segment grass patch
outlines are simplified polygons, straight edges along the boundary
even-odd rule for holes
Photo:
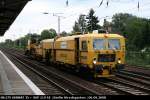
[[[126,63],[130,65],[141,66],[143,67],[150,68],[150,52],[140,53],[142,52],[127,52],[126,55]]]

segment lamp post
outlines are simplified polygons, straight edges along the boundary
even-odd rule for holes
[[[64,18],[66,18],[57,14],[64,14],[62,13],[51,13],[45,12],[42,14],[54,14],[52,15],[58,17],[58,34],[60,34],[60,23],[61,17]]]

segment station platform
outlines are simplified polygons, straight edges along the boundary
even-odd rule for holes
[[[12,63],[2,51],[0,51],[0,95],[45,95],[31,80]]]

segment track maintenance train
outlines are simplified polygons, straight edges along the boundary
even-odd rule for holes
[[[116,34],[95,33],[94,33],[89,34],[77,35],[62,37],[56,37],[53,39],[46,39],[39,42],[41,43],[33,43],[29,42],[27,48],[25,52],[26,55],[31,56],[36,59],[52,63],[54,63],[61,66],[61,65],[65,66],[66,70],[68,68],[72,68],[72,70],[78,71],[82,73],[82,72],[86,71],[90,73],[93,77],[109,77],[114,76],[113,72],[121,69],[124,68],[125,58],[125,39],[123,36]]]

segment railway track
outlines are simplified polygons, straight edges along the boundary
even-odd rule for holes
[[[137,90],[137,93],[132,92],[134,93],[132,94],[138,95],[142,94],[143,95],[149,95],[150,93],[150,88],[146,86],[143,84],[142,84],[132,81],[117,77],[110,77],[112,78],[107,78],[108,81],[110,81],[125,85],[125,86],[130,87],[130,89],[134,88],[136,92]]]
[[[105,82],[97,81],[95,82],[101,84],[102,84],[111,88],[113,88],[128,95],[150,95],[150,75],[148,74],[146,74],[143,72],[127,70],[124,70],[126,69],[120,71],[114,74],[116,74],[116,77],[106,78],[108,79],[102,80]],[[143,68],[140,69],[144,70]]]
[[[102,93],[94,91],[91,89],[87,87],[83,86],[80,84],[77,83],[79,82],[75,82],[71,80],[64,78],[66,77],[60,76],[57,74],[53,72],[48,72],[50,71],[42,67],[42,69],[39,69],[40,71],[44,69],[45,70],[41,72],[45,72],[41,74],[44,75],[42,74],[47,75],[50,77],[51,77],[55,78],[55,82],[57,77],[57,83],[61,83],[60,84],[65,86],[62,87],[66,87],[65,90],[69,91],[69,92],[73,94],[71,95],[76,95],[77,93],[77,95],[81,94],[79,95],[84,94],[82,95],[86,94],[86,95],[88,94],[93,95],[91,94],[97,95],[104,94],[106,93],[104,93]],[[35,65],[31,67],[32,63],[33,62],[25,61],[25,58],[23,62],[24,64],[28,64],[26,63],[30,64],[30,68],[32,68],[36,66],[36,67],[40,66],[38,65],[33,64]],[[108,94],[107,93],[108,93],[111,94],[117,94],[117,93],[113,91],[115,93],[110,93],[113,92],[109,89],[104,88],[106,89],[104,90],[107,91],[107,92],[106,94],[108,95]],[[14,59],[19,60],[21,59],[21,61],[18,61],[22,63],[22,58],[15,57]],[[94,85],[96,86],[95,87],[100,87],[96,89],[98,89],[102,86],[97,86],[95,84],[93,84],[93,87],[94,89]],[[17,55],[12,55],[15,56]],[[105,89],[100,89],[103,90]],[[53,75],[50,75],[51,74]],[[71,85],[73,86],[70,86]]]
[[[97,92],[95,93],[95,91],[91,93],[95,94],[101,94],[112,95],[110,94],[115,95],[113,94],[118,95],[120,94],[125,95],[149,95],[150,93],[149,87],[148,89],[147,86],[142,86],[141,84],[137,84],[134,82],[126,81],[130,79],[131,78],[127,79],[129,78],[125,76],[125,78],[123,77],[118,77],[118,76],[114,78],[110,78],[103,80],[94,80],[94,83],[97,83],[92,87],[94,88],[98,87],[103,88],[104,91],[105,89],[105,92],[108,91],[108,93]],[[81,91],[84,91],[85,89],[85,88],[81,90],[80,91],[79,93],[81,93]],[[90,87],[91,86],[93,85],[89,85],[88,91]],[[84,93],[87,94],[91,94],[89,91],[88,93]],[[67,89],[67,90],[71,90],[72,88],[71,89]],[[77,93],[72,93],[75,94],[79,94]],[[29,63],[33,63],[32,61]],[[36,65],[37,68],[38,65],[40,64]],[[56,75],[52,75],[52,77],[54,76]],[[35,65],[33,66],[34,68],[35,66]],[[49,74],[49,73],[50,72],[46,73]],[[72,84],[75,82],[71,83]],[[121,74],[120,72],[119,74]],[[96,87],[94,87],[95,85]],[[84,94],[83,92],[82,94]]]
[[[143,73],[135,72],[126,70],[123,70],[119,71],[119,73],[133,77],[139,78],[145,80],[150,81],[150,75],[148,75]]]
[[[33,67],[33,63],[32,63],[28,61],[26,61],[22,59],[17,57],[13,57],[13,59],[17,60],[18,62],[27,67],[35,73],[37,74],[45,80],[55,85],[55,87],[57,87],[62,90],[64,94],[73,95],[86,94],[84,95],[88,94],[93,95],[98,95],[101,93],[98,93],[83,86],[81,86],[81,85],[74,82],[68,79],[63,78],[65,77],[60,76],[57,74],[53,72],[49,72],[48,70],[42,68],[42,69],[40,68],[39,70],[39,66],[37,64],[36,67],[38,66],[38,68],[35,69],[35,68],[32,68],[35,67],[35,64],[34,65]]]
[[[126,79],[118,77],[109,77],[111,78],[107,78],[100,80],[93,81],[95,82],[95,83],[104,85],[119,91],[123,93],[123,94],[132,95],[150,95],[150,88],[146,86],[143,84],[137,83],[139,82],[132,81],[127,78]]]
[[[138,74],[137,74],[123,70],[117,73],[115,73],[117,77],[118,77],[128,80],[141,84],[145,86],[145,87],[149,87],[150,89],[150,77]]]
[[[106,86],[114,89],[123,93],[123,94],[130,95],[149,95],[149,93],[142,91],[138,88],[132,87],[133,86],[128,86],[128,85],[121,82],[119,82],[113,81],[109,79],[108,81],[108,79],[104,81],[96,81],[96,83],[105,85]]]
[[[124,70],[132,73],[146,76],[150,77],[150,68],[146,68],[141,66],[142,67],[136,66],[134,66],[126,65]]]
[[[72,93],[71,93],[68,91],[67,91],[56,83],[48,79],[44,76],[39,73],[40,74],[36,74],[38,73],[38,71],[30,69],[29,70],[30,65],[27,65],[27,64],[23,62],[19,59],[13,56],[7,55],[17,66],[20,66],[20,68],[33,82],[47,95],[72,95]]]
[[[131,95],[129,94],[134,95],[150,95],[150,77],[148,75],[144,75],[142,72],[141,74],[139,73],[126,70],[121,70],[123,71],[119,71],[118,73],[114,73],[116,74],[116,77],[113,77],[105,79],[101,81],[96,81],[96,83],[101,84],[102,84],[111,88],[113,88],[121,92],[124,92],[126,94]]]

